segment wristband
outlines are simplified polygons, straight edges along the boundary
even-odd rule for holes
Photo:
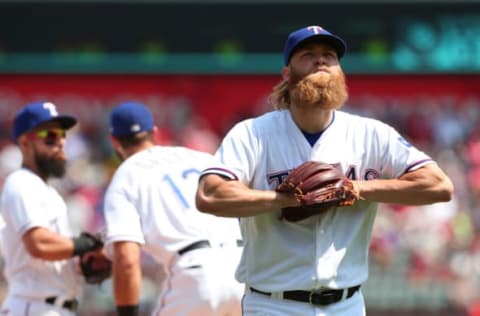
[[[138,304],[136,305],[127,305],[117,306],[117,315],[120,316],[138,316],[139,309],[139,305]]]

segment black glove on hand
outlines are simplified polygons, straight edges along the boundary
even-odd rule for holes
[[[72,238],[74,246],[73,254],[72,256],[82,255],[86,252],[98,249],[102,247],[103,247],[103,241],[98,237],[91,234],[87,232],[83,232],[77,237]]]

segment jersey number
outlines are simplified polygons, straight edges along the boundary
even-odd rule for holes
[[[176,195],[177,197],[185,208],[190,208],[190,205],[185,197],[179,188],[179,186],[173,181],[172,177],[168,174],[164,175],[163,180],[168,183],[168,184]],[[182,172],[182,178],[185,179],[192,173],[196,174],[200,174],[200,171],[196,169],[187,169]]]

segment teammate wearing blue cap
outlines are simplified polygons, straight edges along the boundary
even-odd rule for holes
[[[360,286],[368,277],[368,251],[372,228],[378,202],[418,205],[451,200],[453,188],[451,181],[430,157],[410,144],[391,127],[379,121],[350,114],[339,110],[348,97],[344,74],[339,62],[346,50],[345,41],[319,26],[308,26],[291,33],[285,43],[283,79],[274,89],[271,99],[276,110],[255,118],[241,121],[228,132],[216,154],[221,163],[208,168],[202,173],[197,193],[197,207],[202,211],[220,216],[240,217],[241,230],[245,245],[241,261],[236,274],[238,280],[246,284],[246,294],[243,301],[243,315],[338,316],[365,316],[365,306]],[[295,194],[279,192],[275,190],[293,169],[308,161],[320,161],[338,167],[345,176],[352,180],[356,200],[353,205],[329,208],[320,213],[295,222],[285,220],[281,215],[281,208],[295,207],[298,212],[303,211]]]
[[[161,292],[153,315],[172,316],[180,315],[241,316],[240,302],[244,287],[233,278],[241,252],[240,234],[237,220],[217,217],[199,212],[195,207],[195,194],[200,172],[214,161],[213,155],[181,147],[159,146],[155,144],[156,129],[151,111],[144,105],[136,102],[126,102],[115,107],[110,114],[110,132],[113,146],[123,161],[113,176],[105,197],[105,216],[107,227],[106,249],[114,261],[114,296],[119,316],[139,316],[141,280],[141,251],[145,250],[165,269],[166,276],[161,285]]]
[[[13,137],[20,149],[23,159],[21,168],[11,173],[5,180],[1,197],[0,212],[4,225],[0,230],[1,249],[5,264],[4,272],[8,285],[8,293],[2,305],[1,315],[19,316],[28,315],[49,316],[53,315],[64,316],[74,316],[78,306],[77,299],[81,292],[82,280],[78,270],[78,263],[72,257],[90,252],[102,256],[101,250],[102,244],[91,235],[83,234],[73,238],[67,215],[66,204],[56,190],[46,182],[51,177],[62,177],[66,170],[66,159],[64,149],[66,138],[66,131],[76,124],[76,120],[73,116],[59,114],[55,105],[49,102],[37,102],[29,104],[16,113],[13,129]]]

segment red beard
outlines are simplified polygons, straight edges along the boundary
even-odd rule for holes
[[[302,78],[297,74],[292,71],[291,77],[290,92],[291,103],[297,106],[309,106],[314,105],[326,110],[331,110],[340,108],[348,99],[348,92],[345,77],[343,72],[338,75],[333,75],[321,72],[308,75]]]

